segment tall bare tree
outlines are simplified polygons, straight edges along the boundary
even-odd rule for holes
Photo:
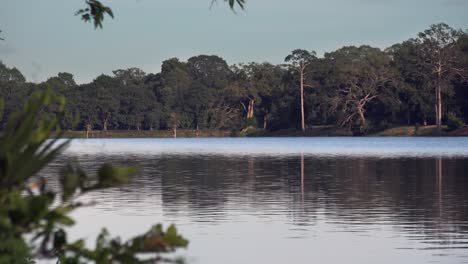
[[[301,120],[301,127],[302,131],[305,131],[305,123],[304,102],[304,87],[313,87],[313,86],[305,83],[307,75],[307,71],[313,62],[313,61],[317,59],[315,51],[309,51],[300,49],[296,49],[289,55],[285,58],[285,62],[290,63],[294,70],[295,70],[299,73],[300,91],[300,98]]]
[[[442,120],[442,89],[447,86],[451,78],[455,75],[466,75],[466,69],[459,66],[460,49],[458,45],[458,41],[464,34],[462,30],[457,30],[444,23],[431,25],[430,28],[418,34],[418,38],[412,40],[418,45],[421,61],[421,62],[428,72],[433,78],[433,83],[435,95],[435,118],[438,131],[441,132]]]

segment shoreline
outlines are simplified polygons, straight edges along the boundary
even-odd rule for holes
[[[260,129],[250,129],[242,131],[208,130],[193,130],[183,129],[177,130],[177,138],[217,138],[240,137],[439,137],[463,137],[468,136],[468,127],[452,131],[443,130],[441,134],[437,133],[436,126],[417,127],[411,126],[402,126],[390,128],[379,132],[362,135],[354,135],[345,129],[326,126],[318,126],[308,129],[304,132],[294,129],[286,129],[274,131],[267,131]],[[174,138],[174,134],[172,130],[113,130],[104,131],[96,130],[88,132],[88,138]],[[65,131],[63,136],[69,138],[86,138],[86,131]]]

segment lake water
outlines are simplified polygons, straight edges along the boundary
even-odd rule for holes
[[[128,186],[90,193],[83,198],[97,202],[94,206],[83,208],[73,213],[78,224],[70,230],[74,238],[88,238],[91,243],[101,228],[106,227],[112,234],[128,238],[145,231],[155,223],[175,223],[183,235],[190,240],[189,249],[176,252],[190,263],[216,264],[221,263],[360,263],[468,263],[468,138],[231,138],[227,139],[101,139],[75,140],[63,156],[41,173],[53,178],[66,161],[77,160],[87,171],[93,171],[104,162],[141,166],[141,171]]]

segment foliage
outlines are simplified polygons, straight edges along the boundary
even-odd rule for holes
[[[39,84],[28,83],[19,70],[0,63],[0,96],[5,98],[4,112],[7,117],[19,108],[33,91],[52,89],[55,93],[68,98],[59,127],[65,130],[99,130],[105,132],[109,130],[214,130],[239,131],[243,129],[248,119],[256,119],[248,125],[270,131],[302,128],[302,118],[305,126],[310,129],[314,126],[335,126],[337,130],[345,129],[356,134],[368,134],[389,127],[413,125],[418,123],[424,126],[436,123],[434,113],[436,102],[435,85],[439,80],[428,60],[436,57],[437,53],[451,55],[440,81],[441,89],[442,116],[452,111],[458,113],[460,118],[468,121],[468,76],[463,72],[468,70],[468,36],[443,24],[432,26],[416,39],[410,39],[384,50],[366,45],[344,47],[318,58],[313,51],[295,50],[285,58],[289,65],[251,62],[230,66],[222,57],[211,55],[198,55],[183,61],[176,58],[171,58],[163,62],[160,73],[146,73],[139,68],[117,69],[110,75],[100,75],[90,83],[76,84],[72,74],[63,72]],[[425,38],[438,32],[439,28],[446,32],[454,32],[453,45],[442,45],[439,51],[429,55]],[[303,77],[303,92],[300,88],[301,73]],[[1,122],[0,128],[4,127],[5,122]]]
[[[0,263],[29,263],[35,258],[58,258],[61,263],[83,263],[93,261],[97,263],[145,263],[163,260],[158,254],[145,259],[140,259],[136,256],[141,253],[159,253],[170,252],[177,248],[187,246],[187,241],[178,234],[174,225],[165,230],[159,224],[146,233],[124,242],[117,238],[110,238],[108,232],[103,230],[97,239],[95,249],[86,248],[84,240],[70,241],[65,229],[75,224],[69,213],[85,205],[76,199],[83,194],[104,188],[116,187],[129,182],[130,176],[138,170],[133,167],[119,167],[106,164],[99,169],[96,176],[90,176],[77,166],[71,164],[64,167],[60,175],[58,189],[52,189],[47,183],[49,178],[38,175],[39,171],[56,158],[68,145],[70,140],[60,138],[62,134],[55,131],[64,113],[65,98],[54,94],[49,90],[34,93],[25,104],[24,109],[11,115],[0,137]]]
[[[294,68],[300,68],[309,66],[312,61],[316,59],[316,52],[314,51],[310,51],[299,49],[297,49],[292,51],[292,53],[285,58],[285,62],[290,63],[291,63]]]
[[[369,105],[380,98],[384,92],[395,89],[394,83],[398,78],[391,66],[391,61],[390,57],[379,49],[365,46],[359,47],[345,47],[334,52],[325,54],[325,58],[328,62],[330,69],[330,76],[328,80],[330,86],[334,87],[337,92],[334,99],[334,104],[331,110],[339,113],[338,120],[340,126],[349,126],[355,133],[361,133],[368,129],[368,124],[366,114]],[[394,92],[392,91],[383,99],[390,100]]]
[[[463,120],[455,115],[453,112],[447,114],[447,127],[449,131],[451,131],[462,128],[466,125],[465,124]]]

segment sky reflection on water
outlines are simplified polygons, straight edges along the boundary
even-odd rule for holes
[[[176,139],[92,139],[84,140],[76,139],[71,145],[67,152],[77,155],[88,154],[114,154],[155,155],[160,154],[173,155],[226,155],[230,156],[237,155],[260,156],[280,156],[303,154],[310,156],[331,157],[348,156],[359,157],[363,156],[370,157],[455,157],[468,157],[468,137],[461,137],[457,138],[451,137],[434,138],[428,137],[402,137],[398,138],[372,137],[359,138],[341,137],[316,137],[314,138],[198,138]]]

